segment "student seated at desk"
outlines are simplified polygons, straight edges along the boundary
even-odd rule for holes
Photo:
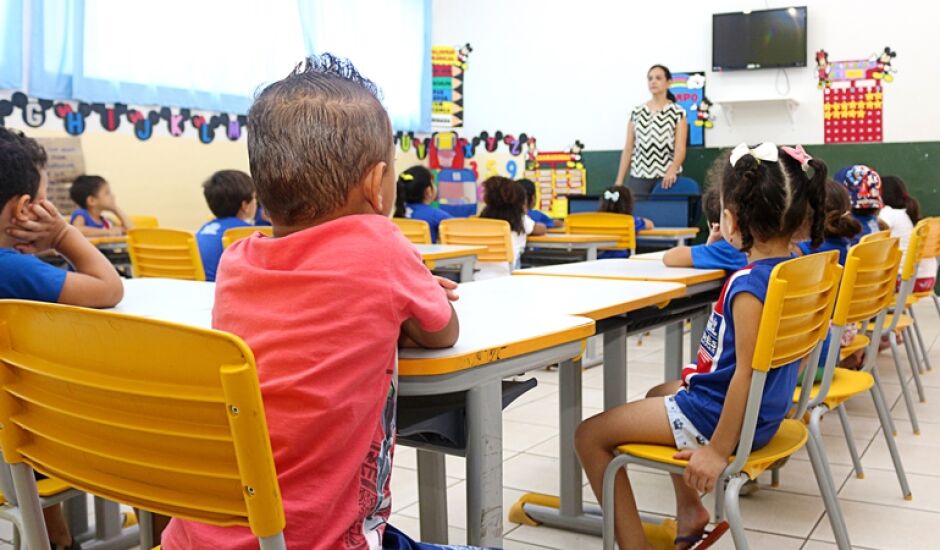
[[[824,241],[817,247],[812,247],[810,240],[800,240],[797,244],[799,252],[803,255],[834,250],[838,251],[840,265],[844,265],[850,244],[862,230],[861,224],[852,215],[849,195],[844,187],[829,178],[825,185],[825,208]]]
[[[526,193],[527,199],[527,214],[534,222],[543,224],[548,228],[561,228],[564,224],[563,220],[556,220],[546,214],[535,208],[536,194],[535,183],[531,180],[523,178],[516,181],[521,184]]]
[[[85,175],[77,177],[69,190],[70,198],[80,207],[72,212],[70,223],[78,228],[81,233],[88,238],[124,235],[133,225],[128,217],[117,205],[115,196],[111,191],[110,185],[103,177],[95,175]],[[120,226],[114,226],[102,213],[110,212],[117,216],[120,222]]]
[[[234,228],[251,226],[256,214],[257,202],[251,176],[238,170],[223,170],[215,173],[203,184],[204,197],[215,218],[202,226],[196,234],[197,241],[207,281],[215,281],[218,264],[224,249],[222,239],[226,230]]]
[[[603,212],[622,214],[633,216],[634,204],[634,200],[632,193],[628,187],[620,186],[612,186],[605,190],[601,197],[599,204],[598,211]],[[651,229],[655,226],[652,220],[634,215],[634,225],[636,233],[644,229]],[[625,250],[608,250],[602,252],[598,257],[599,259],[622,258],[628,258],[629,252]]]
[[[437,191],[433,182],[433,174],[425,166],[417,165],[409,168],[399,175],[397,188],[404,188],[405,211],[403,217],[426,221],[430,228],[432,243],[438,243],[438,229],[441,221],[452,217],[450,213],[430,205],[437,198]]]
[[[480,212],[480,218],[500,219],[509,222],[514,256],[511,269],[519,269],[520,259],[526,245],[527,235],[544,235],[548,231],[544,224],[535,222],[526,214],[527,206],[526,194],[523,187],[519,182],[500,176],[492,176],[483,182],[485,208]],[[474,280],[482,280],[511,275],[510,265],[506,262],[478,262]]]
[[[123,284],[109,261],[81,235],[78,229],[66,223],[52,203],[45,199],[48,177],[46,169],[47,154],[39,144],[17,132],[0,127],[0,299],[19,299],[68,304],[89,307],[114,307],[123,297]],[[72,539],[60,504],[43,509],[45,522],[53,550],[80,550],[80,544]],[[51,266],[31,254],[53,249],[64,256],[74,267],[74,271],[68,271]]]
[[[711,492],[738,445],[753,370],[751,365],[769,280],[774,267],[791,258],[789,247],[792,236],[811,218],[813,244],[821,243],[826,164],[816,160],[809,160],[814,176],[809,178],[799,162],[784,149],[766,143],[752,150],[743,144],[734,150],[720,190],[723,207],[721,215],[722,232],[730,243],[748,253],[750,264],[727,279],[702,337],[697,363],[683,369],[682,379],[657,386],[648,393],[646,399],[628,403],[599,414],[583,422],[576,433],[576,448],[596,497],[601,498],[603,476],[616,446],[627,443],[674,444],[679,451],[674,458],[689,461],[683,475],[671,475],[677,502],[678,535],[675,548],[692,548],[711,535],[704,533],[710,518],[699,494]],[[801,363],[801,359],[767,373],[752,449],[758,450],[771,440],[790,409]],[[619,474],[616,483],[616,537],[620,548],[653,548],[646,539],[627,475]]]
[[[263,208],[263,206],[258,202],[256,213],[254,217],[254,226],[271,226],[271,222]]]
[[[265,87],[250,109],[249,158],[256,189],[271,218],[275,238],[248,237],[233,244],[220,261],[212,327],[240,336],[254,352],[286,518],[285,536],[287,548],[333,550],[413,546],[413,542],[387,523],[391,508],[390,480],[395,439],[396,365],[398,343],[437,349],[456,343],[459,323],[449,300],[456,285],[432,276],[415,250],[388,218],[395,203],[394,148],[389,117],[377,98],[377,87],[345,60],[327,54],[309,58],[284,79]],[[174,518],[163,534],[163,550],[205,549],[236,550],[258,548],[257,541],[246,527],[220,527]],[[343,145],[323,138],[330,135],[346,135]]]
[[[721,207],[717,184],[706,189],[702,197],[703,211],[710,228],[710,233],[705,244],[686,246],[677,246],[667,251],[663,257],[663,264],[672,267],[689,267],[703,269],[723,269],[727,271],[735,271],[744,267],[747,263],[747,256],[725,240],[721,232],[720,222]],[[727,163],[727,158],[722,162]]]

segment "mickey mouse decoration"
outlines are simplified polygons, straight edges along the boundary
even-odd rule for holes
[[[566,163],[567,168],[575,168],[581,171],[584,167],[582,162],[582,156],[581,154],[584,148],[584,144],[577,139],[569,149],[571,156],[571,160]]]
[[[891,66],[893,60],[896,56],[898,54],[889,47],[885,47],[882,53],[873,56],[876,63],[876,69],[871,75],[876,79],[880,79],[886,82],[892,82],[894,78],[893,74],[897,70]]]
[[[817,86],[820,90],[824,87],[829,87],[831,84],[830,78],[831,66],[829,62],[828,53],[826,50],[822,49],[816,52],[816,61],[818,82]]]
[[[698,127],[702,127],[709,129],[714,126],[712,113],[710,111],[713,105],[713,104],[707,97],[703,96],[701,101],[697,104],[692,106],[692,110],[696,110],[696,119],[693,124]]]
[[[468,62],[469,54],[474,50],[469,43],[467,43],[457,51],[457,60],[458,64],[462,70],[466,70],[468,66]]]

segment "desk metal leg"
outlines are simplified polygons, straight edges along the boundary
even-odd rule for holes
[[[575,431],[580,423],[582,415],[582,382],[581,361],[565,361],[560,365],[559,372],[560,405],[559,412],[559,419],[560,495],[560,513],[564,516],[577,516],[582,514],[582,492],[583,480],[581,466],[574,447]],[[605,351],[605,362],[607,356]]]
[[[593,261],[597,260],[598,250],[597,246],[589,246],[586,250],[586,261]]]
[[[503,518],[502,505],[502,406],[501,381],[495,380],[470,389],[467,395],[468,435],[467,458],[467,517],[468,545],[502,547]]]
[[[690,348],[690,353],[689,358],[690,362],[696,363],[699,344],[707,322],[709,310],[705,308],[691,317]]]
[[[684,319],[665,326],[664,355],[664,379],[667,381],[679,379],[684,362],[683,357],[683,329]]]
[[[95,523],[93,531],[89,526],[87,511],[87,502],[85,497],[75,497],[63,503],[67,522],[73,537],[81,542],[83,550],[118,550],[130,548],[139,545],[139,526],[135,525],[124,528],[119,504],[95,497]]]
[[[627,359],[627,343],[626,326],[609,329],[603,334],[604,342],[604,369],[603,373],[604,383],[604,407],[606,411],[627,402],[627,375],[626,371]]]
[[[463,260],[461,264],[460,271],[460,282],[464,283],[473,281],[474,266],[475,262],[475,257],[469,258]]]
[[[445,454],[418,448],[417,453],[417,461],[419,492],[419,507],[421,540],[428,543],[441,544],[448,544],[447,498]]]

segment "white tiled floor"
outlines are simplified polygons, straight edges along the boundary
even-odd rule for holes
[[[915,307],[937,371],[924,375],[927,402],[915,405],[921,425],[921,435],[913,435],[900,394],[900,386],[888,351],[879,356],[879,369],[899,432],[897,440],[915,499],[904,501],[869,397],[861,396],[848,405],[852,428],[865,470],[865,479],[858,479],[851,473],[851,463],[838,420],[834,414],[823,421],[824,440],[854,547],[874,549],[940,548],[935,538],[940,525],[940,346],[934,345],[940,332],[940,321],[932,303],[924,302]],[[796,455],[781,472],[781,487],[771,489],[769,473],[760,478],[761,491],[741,500],[751,548],[820,550],[836,548],[806,452]],[[558,493],[557,374],[554,370],[533,373],[540,385],[508,408],[504,416],[504,512],[524,491]],[[504,547],[511,550],[580,549],[601,548],[600,538],[543,527],[520,526],[505,520]],[[419,533],[413,450],[399,446],[395,469],[395,488],[391,522],[416,537]],[[634,337],[630,339],[628,393],[633,400],[662,379],[662,329],[645,337],[638,348]],[[674,511],[671,484],[664,474],[636,470],[631,474],[640,507],[647,513],[667,515]],[[448,475],[451,481],[448,492],[451,542],[464,543],[466,526],[463,460],[448,460]],[[583,378],[585,417],[602,410],[602,373],[600,367],[586,371]],[[726,535],[715,548],[733,548],[730,535]],[[585,501],[595,501],[588,486],[584,488]],[[907,373],[906,360],[901,363]]]
[[[921,435],[913,435],[900,394],[900,386],[888,352],[879,356],[879,369],[899,432],[897,440],[915,499],[903,501],[874,409],[866,395],[853,400],[847,407],[865,471],[865,479],[855,478],[837,417],[833,415],[823,422],[825,442],[854,548],[867,549],[940,549],[935,537],[940,525],[940,346],[935,345],[940,332],[940,320],[931,302],[916,305],[935,371],[924,375],[927,402],[916,405],[921,425]],[[825,550],[836,548],[808,460],[802,451],[782,470],[780,488],[769,487],[769,473],[760,478],[761,490],[741,500],[751,548]],[[558,493],[557,372],[545,370],[533,373],[540,385],[507,408],[504,418],[504,512],[526,491]],[[419,534],[415,450],[401,446],[396,449],[391,523],[417,538]],[[600,538],[543,527],[521,526],[504,520],[504,547],[509,550],[582,549],[601,548]],[[635,338],[629,339],[629,394],[633,400],[662,379],[662,330],[645,337],[639,348]],[[667,475],[642,469],[630,473],[641,510],[666,516],[675,510],[671,487]],[[462,543],[466,538],[464,459],[447,457],[449,533],[451,542]],[[602,409],[602,369],[594,368],[584,374],[584,408],[586,418]],[[0,550],[7,548],[12,537],[9,523],[0,522]],[[715,547],[721,549],[734,548],[728,534]],[[590,489],[585,485],[584,500],[594,502]]]

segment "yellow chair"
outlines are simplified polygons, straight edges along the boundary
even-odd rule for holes
[[[870,233],[862,237],[859,241],[859,243],[865,243],[878,240],[886,239],[890,237],[890,230],[881,231]]]
[[[246,238],[256,233],[261,233],[269,237],[273,237],[273,228],[270,226],[246,226],[244,227],[237,227],[226,230],[223,235],[222,240],[223,248],[227,248],[236,241]]]
[[[430,229],[429,224],[422,220],[399,218],[393,218],[392,221],[407,239],[414,244],[427,245],[432,244]]]
[[[883,239],[861,243],[851,248],[848,252],[830,327],[830,343],[821,381],[811,385],[806,381],[795,391],[793,400],[796,405],[792,417],[806,420],[809,428],[808,452],[834,534],[840,548],[851,548],[849,538],[837,497],[837,490],[830,470],[820,426],[823,416],[833,409],[837,411],[846,436],[857,477],[864,476],[844,405],[849,399],[866,392],[871,393],[905,499],[911,499],[911,494],[894,439],[892,426],[874,360],[880,338],[880,330],[871,336],[861,335],[857,337],[867,349],[866,363],[862,370],[850,370],[837,367],[839,356],[839,343],[847,326],[876,319],[879,327],[892,301],[898,264],[901,256],[897,238]],[[774,470],[774,482],[777,482],[777,470]],[[807,373],[812,373],[816,369],[808,368]],[[809,399],[804,398],[809,391]]]
[[[284,549],[283,531],[285,520],[253,355],[240,339],[230,334],[96,310],[24,301],[0,301],[0,373],[3,377],[0,395],[0,442],[5,460],[11,467],[29,548],[49,548],[32,469],[64,481],[79,490],[154,513],[221,526],[246,526],[261,539],[261,548]],[[146,529],[142,529],[142,548],[152,547]]]
[[[452,218],[441,221],[439,228],[440,243],[450,245],[486,246],[487,251],[477,255],[477,262],[507,262],[511,272],[515,259],[509,223],[503,220],[480,218]]]
[[[172,229],[135,229],[128,231],[128,250],[133,271],[135,277],[156,277],[202,281],[206,280],[204,270],[195,236],[190,232]]]
[[[154,216],[140,215],[133,215],[129,217],[131,222],[135,228],[146,229],[153,229],[159,227],[158,219]]]
[[[818,359],[818,346],[826,337],[841,270],[836,251],[805,256],[782,262],[772,270],[764,303],[751,366],[753,373],[737,452],[715,486],[719,517],[726,513],[737,549],[748,548],[737,500],[741,487],[780,460],[793,455],[807,442],[807,428],[802,421],[785,419],[769,444],[751,453],[762,394],[768,371],[807,357]],[[614,549],[614,481],[620,469],[631,463],[682,474],[688,462],[672,458],[679,451],[675,447],[649,444],[627,444],[617,447],[616,455],[605,472],[603,486],[604,549]]]
[[[618,238],[617,244],[614,249],[630,251],[631,255],[635,253],[636,247],[636,237],[635,224],[633,216],[606,212],[587,213],[570,214],[565,220],[565,231],[570,234],[612,235]]]

